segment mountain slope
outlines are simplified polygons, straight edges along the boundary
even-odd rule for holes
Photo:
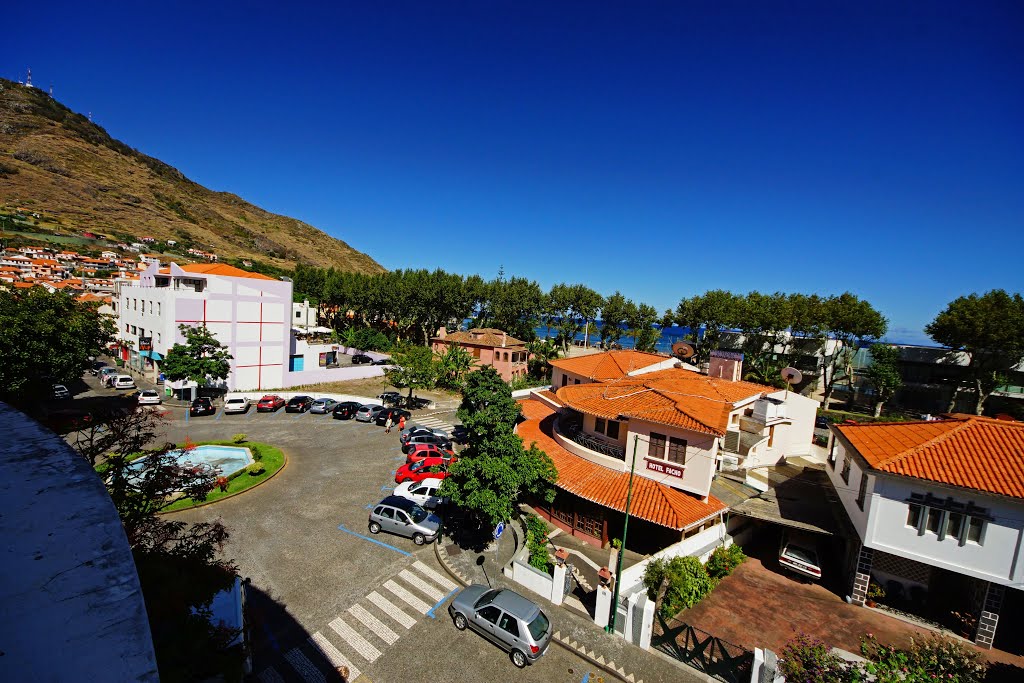
[[[53,218],[68,231],[176,240],[181,244],[213,252],[222,258],[252,258],[288,269],[298,263],[369,273],[383,272],[383,268],[367,255],[301,221],[265,211],[232,194],[212,191],[186,178],[181,172],[110,137],[105,130],[40,91],[0,78],[0,205],[23,207]]]

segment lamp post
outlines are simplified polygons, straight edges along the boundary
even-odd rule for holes
[[[628,483],[627,499],[625,509],[625,518],[620,551],[618,555],[614,593],[611,607],[612,609],[609,622],[605,629],[607,633],[614,633],[619,601],[623,556],[626,549],[626,544],[634,475],[636,453],[639,441],[639,435],[634,435],[634,446]],[[619,416],[619,420],[625,420],[625,416]]]

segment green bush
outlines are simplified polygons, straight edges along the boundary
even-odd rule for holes
[[[253,459],[257,463],[263,460],[263,456],[261,450],[254,444],[250,444],[249,449]]]
[[[247,439],[247,435],[243,433],[237,433],[232,438],[232,442],[236,444],[240,444],[244,443]]]
[[[881,644],[870,634],[862,640],[861,653],[868,661],[864,668],[879,683],[921,683],[940,680],[958,683],[980,683],[985,680],[987,664],[979,652],[968,645],[946,638],[933,635],[922,641],[911,640],[909,648],[903,649]]]
[[[535,514],[529,514],[524,519],[527,530],[526,536],[527,546],[529,550],[529,561],[530,565],[542,571],[548,571],[550,564],[547,546],[547,526],[543,519]]]
[[[705,568],[710,577],[717,580],[729,575],[734,569],[747,558],[738,544],[733,544],[727,548],[721,545],[712,552],[705,566]]]
[[[667,584],[659,610],[663,618],[671,618],[680,611],[696,604],[714,588],[715,580],[710,577],[707,571],[696,557],[675,557],[670,560],[656,559],[650,561],[645,569],[643,580],[650,599],[656,599],[662,584]]]
[[[861,670],[831,652],[831,648],[823,641],[805,634],[799,634],[785,645],[781,653],[779,670],[789,683],[853,683],[863,680]]]

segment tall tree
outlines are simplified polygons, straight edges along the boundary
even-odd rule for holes
[[[486,326],[494,327],[503,330],[512,336],[525,342],[530,341],[536,337],[535,329],[544,306],[545,296],[539,285],[534,281],[519,277],[513,277],[508,280],[497,280],[491,283],[488,307],[490,318]]]
[[[577,334],[584,331],[596,318],[598,311],[604,303],[603,297],[595,291],[582,284],[569,285],[562,283],[553,286],[548,295],[552,312],[557,316],[558,341],[562,347],[563,355],[567,353]]]
[[[433,352],[429,347],[405,345],[392,353],[392,360],[395,365],[385,370],[385,374],[389,382],[397,388],[409,388],[408,398],[411,404],[414,390],[420,388],[430,388],[435,386],[437,369]]]
[[[625,308],[627,326],[629,334],[634,339],[633,348],[639,351],[654,352],[660,336],[660,329],[653,326],[661,320],[656,308],[647,304],[634,304],[631,300],[627,300]]]
[[[884,404],[893,397],[902,384],[902,379],[899,369],[900,351],[898,347],[882,344],[873,344],[870,349],[872,360],[865,372],[865,376],[872,386],[874,395],[874,416],[879,417]]]
[[[738,298],[735,294],[724,290],[710,290],[704,294],[681,300],[675,312],[675,322],[689,329],[688,337],[694,342],[697,352],[695,359],[697,363],[707,362],[711,352],[718,349],[722,340],[722,336],[727,330],[735,327],[737,314]]]
[[[26,290],[0,291],[0,399],[21,406],[31,406],[38,399],[52,395],[53,383],[69,384],[80,377],[89,366],[90,356],[95,356],[113,338],[114,326],[107,317],[99,314],[97,306],[81,302],[64,292],[49,293],[40,286]]]
[[[435,362],[436,385],[451,390],[461,390],[467,375],[473,368],[475,362],[473,357],[466,349],[459,345],[451,344],[447,349]]]
[[[209,380],[225,380],[230,372],[232,356],[227,349],[205,325],[193,326],[182,324],[178,326],[186,340],[186,344],[174,344],[165,357],[160,369],[168,379],[175,380],[189,379],[203,385]]]
[[[754,291],[739,299],[735,324],[743,335],[744,369],[747,378],[773,386],[785,386],[780,374],[788,359],[784,353],[788,337],[788,332],[793,320],[791,301],[787,295],[780,292],[765,294]]]
[[[822,375],[824,379],[824,393],[823,406],[828,408],[835,385],[841,374],[846,377],[849,386],[851,401],[854,393],[853,380],[853,363],[857,349],[884,336],[888,327],[887,319],[868,302],[860,299],[852,293],[847,292],[841,295],[830,297],[823,303],[821,335],[826,341],[822,348]]]
[[[975,393],[975,414],[982,414],[986,400],[998,387],[1006,382],[1007,373],[1024,362],[1024,298],[1018,293],[1010,294],[1000,288],[979,296],[975,293],[955,299],[925,327],[925,331],[936,343],[967,356],[968,361],[970,389]],[[958,393],[966,387],[957,385],[948,410],[954,410]]]
[[[619,342],[624,333],[622,326],[626,323],[626,308],[627,300],[617,289],[611,296],[607,297],[601,311],[602,324],[600,330],[601,346],[606,349]]]

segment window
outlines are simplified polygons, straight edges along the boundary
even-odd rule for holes
[[[161,333],[158,332],[156,336],[157,336],[157,341],[156,339],[158,346],[161,342]]]
[[[133,310],[137,310],[138,308],[138,301],[137,299],[133,299]]]
[[[607,429],[606,433],[609,438],[618,439],[619,435],[619,422],[615,421],[609,421],[607,425]]]
[[[851,459],[847,453],[844,458],[843,469],[842,467],[841,476],[844,482],[848,484],[850,479]]]
[[[964,519],[962,513],[950,512],[947,515],[945,531],[944,537],[951,537],[958,540],[960,539]]]
[[[374,511],[378,516],[384,517],[389,519],[393,518],[392,511],[388,508],[381,507],[377,507]]]
[[[301,319],[301,311],[296,311],[295,314],[296,319]]]
[[[133,334],[137,334],[137,329],[135,325],[131,326],[131,333]]]
[[[595,418],[595,431],[599,433],[604,434],[606,430],[606,421],[602,418]]]
[[[943,511],[935,508],[928,508],[925,529],[928,533],[938,534],[940,529],[943,516]]]
[[[477,612],[477,615],[481,618],[492,624],[495,624],[502,613],[500,609],[492,605],[488,605]]]
[[[504,613],[501,617],[498,624],[499,628],[518,638],[519,636],[519,632],[518,623],[516,619],[507,613]]]
[[[834,439],[829,452],[828,459],[828,463],[831,469],[835,470],[836,462],[836,442]]]
[[[667,440],[665,435],[657,433],[651,432],[649,437],[648,452],[648,456],[659,459],[663,459],[664,457],[666,442]]]
[[[568,376],[563,374],[562,377],[561,386],[566,386],[568,382]]]
[[[984,520],[976,517],[970,517],[967,528],[966,540],[974,543],[981,544],[983,538],[983,534],[985,522]]]
[[[580,384],[580,380],[579,379],[575,379],[573,383],[577,385]]]
[[[160,315],[161,313],[161,302],[157,302],[157,315]]]
[[[668,449],[667,460],[680,465],[684,465],[686,461],[687,440],[671,437],[670,436]]]
[[[858,495],[856,502],[859,508],[863,511],[866,496],[866,492],[868,480],[866,471],[864,471],[861,476]]]
[[[396,510],[395,513],[395,518],[398,522],[406,524],[411,524],[409,517],[402,511]]]
[[[919,529],[922,517],[923,510],[922,506],[914,504],[909,504],[906,525],[915,529]]]

